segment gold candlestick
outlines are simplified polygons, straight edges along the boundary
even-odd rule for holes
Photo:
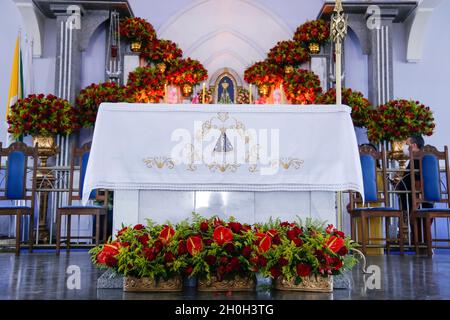
[[[206,85],[207,84],[203,83],[203,87],[202,98],[202,104],[205,104],[206,103],[205,98],[206,100]]]
[[[345,37],[347,33],[347,18],[344,14],[341,0],[336,0],[335,4],[334,13],[332,17],[331,24],[331,28],[332,38],[335,45],[335,53],[336,57],[335,66],[336,90],[336,104],[341,106],[342,102],[342,80],[341,76],[342,70],[342,44]],[[337,209],[338,211],[337,222],[338,227],[341,231],[342,227],[342,223],[343,219],[342,215],[343,211],[342,198],[342,192],[338,192],[337,197]]]

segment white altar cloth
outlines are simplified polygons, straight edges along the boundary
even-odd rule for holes
[[[120,192],[143,192],[147,190],[183,191],[187,192],[202,191],[254,192],[263,194],[268,192],[317,191],[333,192],[351,190],[362,193],[363,185],[358,149],[349,106],[316,105],[312,106],[280,105],[186,105],[103,103],[98,113],[83,190],[83,200],[85,204],[92,189],[103,188],[115,190],[121,199]],[[126,210],[125,202],[132,212],[132,203],[141,200],[134,195],[117,207],[117,211]],[[123,211],[118,214],[122,219],[128,215]],[[137,207],[134,212],[141,210]]]

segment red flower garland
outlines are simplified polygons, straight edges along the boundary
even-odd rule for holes
[[[275,64],[268,60],[257,62],[245,70],[244,75],[244,80],[248,83],[254,84],[258,86],[265,85],[270,85],[268,86],[279,84],[282,80],[282,70]]]
[[[170,64],[175,60],[182,57],[183,52],[177,45],[177,44],[169,40],[159,39],[155,39],[147,43],[143,48],[141,52],[141,56],[148,61],[156,63],[160,63],[162,62]]]
[[[321,20],[308,21],[297,28],[295,32],[293,37],[294,41],[297,41],[303,44],[307,44],[313,42],[322,43],[328,40],[330,36],[330,30],[329,23],[324,20],[320,19]]]
[[[200,82],[206,80],[208,76],[207,71],[204,67],[198,60],[194,60],[190,58],[185,59],[179,59],[174,61],[167,72],[167,81],[171,84],[178,85],[182,85],[186,84],[195,85]]]
[[[369,140],[376,142],[383,141],[401,141],[413,135],[419,134],[431,136],[435,127],[433,114],[429,108],[417,101],[400,99],[402,100],[393,100],[373,110],[370,110],[370,120],[368,126],[368,134]]]
[[[77,110],[78,121],[81,127],[90,127],[94,126],[99,106],[102,102],[119,102],[126,101],[125,94],[125,87],[112,82],[107,82],[103,83],[95,84],[94,83],[82,89],[76,99],[75,103]]]
[[[283,88],[287,98],[289,100],[294,104],[314,104],[318,95],[322,94],[322,90],[319,77],[315,74],[313,72],[301,69],[297,69],[290,73],[285,75],[283,81]]]
[[[120,31],[120,35],[130,41],[136,41],[146,43],[153,41],[156,37],[156,33],[152,25],[144,19],[136,17],[132,18],[127,18],[120,22],[120,26],[119,27]]]
[[[297,66],[301,64],[310,60],[310,54],[302,47],[300,43],[290,40],[288,41],[283,41],[279,42],[269,51],[268,56],[268,60],[280,66],[284,66],[288,65]]]
[[[153,67],[139,67],[129,74],[128,79],[126,90],[126,96],[128,101],[133,102],[141,102],[146,103],[151,102],[156,103],[163,99],[164,95],[164,84],[165,82],[164,75],[155,68]]]
[[[34,135],[53,136],[59,134],[69,134],[75,129],[79,128],[76,111],[67,100],[59,98],[51,94],[46,96],[43,94],[31,94],[26,98],[20,99],[11,107],[6,119],[9,126],[8,132],[17,138],[23,135]]]

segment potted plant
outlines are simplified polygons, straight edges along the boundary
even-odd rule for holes
[[[141,57],[157,66],[158,70],[163,74],[166,70],[168,65],[172,63],[176,60],[182,57],[183,52],[177,45],[177,44],[169,40],[161,39],[155,39],[147,43],[144,47],[141,53]]]
[[[296,222],[289,222],[271,221],[258,227],[257,237],[259,238],[259,255],[254,262],[258,267],[258,271],[264,276],[274,279],[276,289],[283,290],[329,292],[333,290],[332,276],[340,274],[345,270],[349,269],[358,262],[349,252],[354,246],[353,242],[340,231],[330,225],[325,228],[323,223],[307,219],[305,223],[300,220]]]
[[[296,104],[314,104],[317,98],[322,92],[321,84],[319,77],[315,74],[313,72],[301,69],[298,69],[293,72],[288,74],[285,74],[283,78],[283,87],[286,97],[291,103]]]
[[[99,106],[102,102],[121,102],[126,100],[125,92],[126,88],[113,82],[105,82],[103,83],[95,84],[93,83],[81,90],[75,101],[75,105],[77,109],[78,122],[82,128],[94,127]]]
[[[310,56],[308,52],[304,49],[300,43],[295,41],[290,40],[288,41],[281,41],[269,51],[268,55],[268,59],[272,62],[278,65],[283,68],[285,73],[290,73],[294,71],[294,69],[303,63],[310,60]]]
[[[117,240],[91,249],[92,260],[95,265],[104,268],[112,268],[118,273],[124,275],[124,291],[182,291],[182,280],[181,275],[187,264],[186,260],[186,255],[178,254],[178,249],[181,238],[181,233],[176,231],[174,227],[170,224],[162,225],[155,224],[150,220],[147,226],[140,224],[130,227],[126,227],[118,232]]]
[[[156,67],[139,67],[129,74],[127,85],[125,91],[125,99],[130,102],[149,103],[157,103],[164,98],[164,85],[166,81],[165,77]]]
[[[180,86],[182,90],[183,96],[188,97],[191,95],[193,86],[207,79],[208,75],[207,71],[202,64],[198,61],[190,58],[184,59],[178,59],[174,61],[170,66],[167,72],[167,80],[169,84]]]
[[[342,91],[342,103],[351,107],[352,110],[351,115],[354,126],[359,127],[367,127],[369,122],[369,113],[372,108],[371,103],[365,98],[361,92],[355,91],[349,88],[344,88]],[[322,95],[318,97],[317,102],[319,104],[336,104],[336,92],[335,88],[332,88]]]
[[[190,256],[189,263],[192,267],[191,276],[198,276],[198,291],[249,291],[254,289],[255,285],[254,273],[256,270],[251,261],[256,255],[253,243],[255,239],[254,234],[250,225],[239,223],[232,218],[227,222],[223,221],[217,217],[207,219],[200,216],[194,216],[192,227],[193,232],[186,240],[186,245]]]
[[[258,88],[259,95],[262,97],[267,97],[270,95],[272,87],[278,84],[282,81],[282,72],[278,66],[272,62],[268,60],[257,62],[245,70],[244,75],[244,80],[248,83],[255,84]]]
[[[156,33],[152,25],[144,19],[136,17],[130,17],[121,21],[119,27],[120,31],[120,35],[126,39],[131,42],[131,49],[133,52],[137,52],[141,51],[142,46],[156,39]]]
[[[328,40],[330,36],[330,30],[329,23],[324,20],[320,19],[318,20],[308,21],[297,28],[294,34],[293,39],[303,45],[308,47],[311,54],[318,54],[320,51],[320,45]]]
[[[23,99],[19,99],[10,109],[7,120],[9,126],[8,131],[16,138],[25,135],[31,135],[33,138],[33,144],[39,143],[39,153],[43,156],[52,156],[56,151],[54,137],[58,134],[66,135],[79,128],[79,124],[77,122],[76,111],[67,100],[59,98],[51,94],[47,95],[41,94],[32,94]],[[41,166],[45,166],[44,162]]]

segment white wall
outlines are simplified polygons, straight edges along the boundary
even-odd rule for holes
[[[436,129],[434,135],[430,137],[425,137],[425,142],[434,145],[440,149],[445,145],[450,145],[450,100],[449,96],[450,88],[450,20],[447,15],[450,11],[450,1],[443,1],[434,11],[427,27],[422,61],[415,63],[410,63],[406,62],[406,57],[405,28],[400,25],[395,25],[394,31],[394,43],[395,47],[394,56],[394,96],[399,98],[414,99],[419,101],[429,106],[434,113],[436,121]]]

